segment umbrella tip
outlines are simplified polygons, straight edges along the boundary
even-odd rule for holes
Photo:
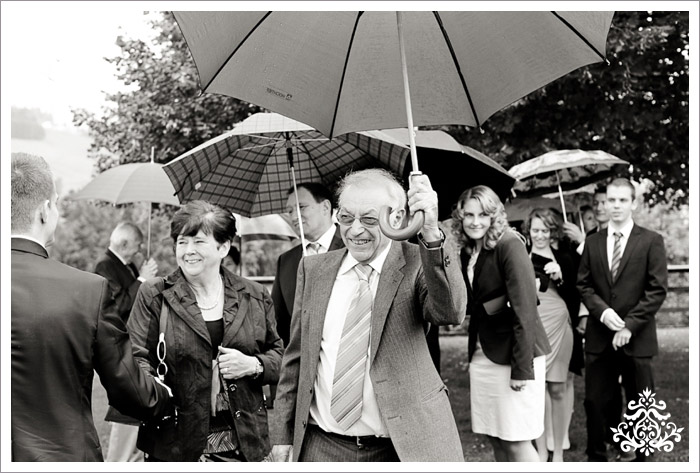
[[[479,125],[479,130],[480,134],[484,135],[483,134],[485,133],[484,129],[480,126]]]
[[[610,66],[611,64],[608,58],[606,58],[608,57],[604,58],[606,66]]]

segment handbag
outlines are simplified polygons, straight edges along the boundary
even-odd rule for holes
[[[169,316],[169,309],[165,299],[163,299],[159,323],[159,337],[156,349],[156,355],[159,362],[156,369],[157,378],[163,384],[165,384],[165,375],[167,374],[168,368],[165,362],[167,350],[165,339],[165,333]],[[153,430],[157,431],[163,428],[176,426],[178,421],[178,413],[177,406],[174,406],[172,413],[167,414],[158,419],[151,419],[142,423],[141,426],[147,430]]]

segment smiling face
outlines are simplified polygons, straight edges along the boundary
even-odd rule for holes
[[[341,195],[339,200],[338,221],[345,220],[346,216],[355,217],[351,224],[340,223],[340,234],[351,255],[360,263],[369,263],[390,244],[391,240],[382,233],[378,225],[379,209],[384,205],[392,206],[393,202],[388,192],[381,187],[356,185],[345,189]],[[397,212],[393,212],[391,218],[397,220]],[[360,218],[365,219],[365,224],[361,223]]]
[[[226,242],[222,244],[218,243],[213,236],[205,233],[200,229],[197,234],[193,236],[178,235],[175,245],[176,260],[186,277],[190,279],[218,273],[222,260],[228,253],[230,247],[230,243]]]
[[[530,238],[534,248],[541,249],[547,248],[551,243],[551,232],[549,227],[545,224],[543,220],[537,217],[533,217],[530,223]]]
[[[478,200],[472,198],[467,200],[461,209],[462,221],[462,227],[466,235],[471,239],[477,242],[482,242],[483,239],[490,227],[492,219],[483,209]]]

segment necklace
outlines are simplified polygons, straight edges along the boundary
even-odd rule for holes
[[[203,306],[197,299],[197,302],[196,302],[200,310],[211,310],[215,308],[219,305],[221,293],[223,286],[223,282],[221,278],[221,277],[219,278],[220,282],[219,288],[216,296],[214,304],[208,307]],[[197,293],[192,285],[190,285],[195,293],[196,295]]]

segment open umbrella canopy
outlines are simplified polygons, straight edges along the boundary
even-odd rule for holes
[[[71,195],[73,200],[99,200],[108,202],[115,205],[138,202],[164,203],[177,206],[181,204],[176,196],[172,183],[163,170],[163,165],[150,162],[144,163],[128,163],[111,168],[100,173],[81,190]]]
[[[628,162],[603,151],[597,150],[559,150],[549,152],[514,166],[509,170],[510,174],[518,180],[513,187],[519,195],[528,196],[540,195],[557,192],[559,183],[562,191],[577,189],[595,182],[620,172]]]
[[[198,199],[208,200],[245,216],[260,216],[284,211],[289,191],[293,183],[289,166],[293,164],[297,182],[320,182],[332,189],[340,178],[350,171],[374,167],[380,167],[400,173],[410,152],[405,145],[388,137],[381,139],[366,134],[352,133],[330,140],[312,127],[273,113],[257,113],[237,125],[230,131],[210,140],[166,164],[164,169],[173,184],[178,196],[183,202]]]
[[[236,97],[307,123],[331,138],[354,131],[409,127],[404,99],[403,69],[406,65],[414,125],[460,124],[478,127],[492,114],[542,86],[582,66],[604,60],[606,39],[614,12],[594,11],[587,12],[425,11],[401,12],[406,62],[402,64],[396,11],[319,11],[205,12],[181,11],[174,14],[194,59],[203,91]]]
[[[520,197],[512,199],[505,203],[505,209],[508,221],[521,221],[526,220],[532,210],[539,208],[550,208],[560,211],[560,200],[557,198],[546,198],[542,197],[522,198]],[[574,212],[578,210],[570,202],[566,201],[565,206],[567,212]]]

